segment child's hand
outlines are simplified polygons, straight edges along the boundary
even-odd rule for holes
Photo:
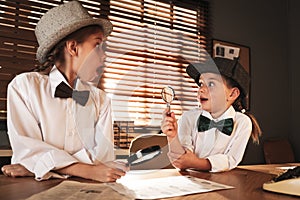
[[[23,166],[24,165],[18,164],[11,164],[9,165],[4,165],[1,169],[2,171],[5,176],[16,177],[33,176],[35,175],[32,173]]]
[[[99,162],[93,165],[84,163],[75,163],[63,168],[56,170],[55,171],[61,174],[67,174],[73,176],[81,177],[87,179],[89,179],[101,182],[113,182],[125,175],[129,168],[127,167],[125,162],[121,163],[122,162],[116,162],[113,161],[104,163]]]
[[[114,182],[118,179],[125,175],[127,173],[125,172],[129,170],[125,163],[115,162],[111,161],[113,162],[100,163],[96,165],[92,165],[88,173],[89,179],[90,179],[102,182]]]
[[[172,165],[177,168],[182,169],[192,168],[193,165],[194,167],[194,162],[199,159],[194,153],[189,150],[186,150],[186,153],[182,155],[179,157],[175,155],[169,154],[169,157],[174,158],[170,161],[172,161]]]
[[[169,157],[173,159],[174,160],[170,159],[172,161],[172,165],[175,167],[183,170],[189,168],[198,169],[207,171],[211,170],[211,164],[209,160],[205,158],[200,158],[190,150],[185,150],[185,153],[178,157],[178,154],[175,154],[169,153]],[[177,155],[177,159],[174,159],[176,157]]]
[[[173,162],[181,157],[185,152],[183,153],[175,153],[171,151],[168,152],[168,157],[171,163],[173,164]]]
[[[177,135],[177,131],[178,127],[174,112],[172,112],[170,113],[168,109],[165,109],[163,113],[163,118],[161,124],[161,128],[162,132],[168,136],[169,138],[173,138]]]
[[[106,165],[112,168],[119,169],[125,172],[129,171],[130,169],[130,167],[126,164],[128,163],[121,161],[116,161],[118,160],[114,161],[113,161],[105,163]]]

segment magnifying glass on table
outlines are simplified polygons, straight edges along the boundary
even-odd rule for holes
[[[142,149],[131,155],[127,158],[127,164],[128,166],[135,165],[145,162],[154,158],[162,153],[162,151],[159,145],[153,145],[155,146],[151,146],[144,149]]]

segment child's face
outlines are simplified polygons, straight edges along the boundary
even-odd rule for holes
[[[227,86],[221,75],[212,73],[204,73],[200,75],[199,84],[199,88],[197,97],[199,102],[201,103],[202,109],[208,111],[206,112],[210,112],[213,117],[218,117],[224,113],[232,103],[232,101],[228,101],[229,97],[232,93],[232,89]]]
[[[79,76],[81,80],[86,81],[90,81],[95,82],[96,78],[98,80],[102,74],[102,73],[104,69],[104,61],[106,56],[103,48],[105,44],[103,42],[104,38],[102,33],[98,31],[98,33],[89,35],[86,40],[82,43],[80,45],[79,52],[78,50],[79,59],[77,75]]]

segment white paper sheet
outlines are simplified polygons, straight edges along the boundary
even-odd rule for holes
[[[185,195],[206,192],[217,190],[226,189],[230,189],[234,187],[210,181],[189,176],[183,176],[175,169],[161,169],[159,170],[134,170],[129,172],[115,183],[108,183],[109,186],[120,193],[135,199],[152,199],[165,198]]]

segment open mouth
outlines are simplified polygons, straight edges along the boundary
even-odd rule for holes
[[[200,97],[200,102],[203,103],[208,101],[208,98]]]

